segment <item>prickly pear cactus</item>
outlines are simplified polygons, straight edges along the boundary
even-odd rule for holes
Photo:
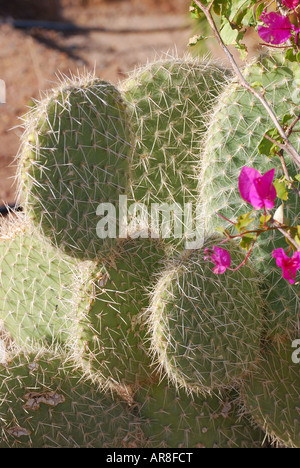
[[[36,104],[26,119],[19,173],[25,216],[10,216],[8,224],[1,223],[0,254],[0,352],[4,349],[2,325],[13,343],[0,359],[0,447],[83,447],[252,448],[263,447],[266,436],[289,446],[299,446],[298,388],[299,372],[290,362],[285,345],[295,333],[299,303],[297,293],[281,277],[269,259],[271,250],[281,242],[275,237],[261,240],[251,260],[236,270],[244,258],[241,248],[233,241],[226,244],[232,257],[231,271],[215,276],[205,252],[221,240],[214,231],[221,219],[214,217],[217,209],[230,219],[248,209],[234,190],[242,165],[252,165],[263,172],[272,164],[257,152],[257,145],[267,124],[257,104],[235,84],[229,84],[214,112],[213,120],[205,136],[206,122],[227,76],[221,69],[189,60],[167,58],[139,70],[118,91],[111,85],[91,76],[69,80]],[[149,208],[151,204],[188,203],[200,199],[202,242],[193,252],[167,245],[164,238],[154,239],[154,231],[128,229],[134,235],[119,239],[99,238],[99,203],[114,205],[117,219],[120,194]],[[277,113],[282,116],[289,108],[288,100],[298,85],[292,70],[282,66],[275,58],[265,58],[247,71],[249,79],[261,82],[269,100],[279,103]],[[289,217],[298,216],[298,201],[291,196]],[[200,182],[196,180],[196,168],[204,157]],[[265,344],[265,334],[276,335],[275,343]],[[260,291],[262,276],[269,293],[263,296]]]
[[[255,371],[246,378],[243,384],[242,393],[246,409],[254,418],[257,422],[276,443],[280,443],[292,448],[300,448],[300,421],[299,416],[300,394],[300,366],[298,362],[293,362],[292,358],[295,351],[289,337],[281,343],[267,343],[263,351],[260,362]]]
[[[152,350],[157,356],[159,367],[163,375],[167,374],[175,386],[183,387],[189,391],[210,391],[216,388],[233,385],[237,379],[242,378],[257,359],[260,348],[260,339],[262,328],[262,311],[256,271],[250,263],[237,271],[218,276],[211,270],[211,265],[204,260],[204,247],[183,255],[182,259],[169,270],[165,271],[157,285],[153,295],[149,322],[152,333]],[[243,259],[243,253],[232,242],[230,251],[234,265],[239,265]],[[205,249],[217,244],[220,239],[215,238],[205,241]]]
[[[211,124],[207,135],[199,182],[202,227],[207,232],[214,232],[217,226],[230,227],[229,223],[215,214],[218,212],[232,221],[237,220],[238,216],[250,212],[252,207],[242,200],[237,187],[239,175],[243,166],[253,167],[263,174],[276,166],[276,178],[282,177],[283,173],[278,164],[270,158],[259,153],[258,147],[266,130],[274,126],[260,105],[251,94],[239,85],[232,83],[224,91],[211,119]],[[283,278],[271,254],[274,249],[287,247],[284,237],[278,231],[273,234],[268,232],[260,236],[251,255],[257,268],[265,279],[266,299],[269,305],[266,330],[267,335],[284,334],[298,326],[300,306],[297,289]],[[293,68],[282,63],[282,58],[266,56],[256,63],[249,66],[244,75],[250,84],[256,82],[262,85],[266,100],[271,103],[279,120],[286,114],[295,115],[296,109],[290,102],[300,105],[299,85]],[[293,225],[299,224],[299,198],[294,192],[290,191],[285,215]],[[292,178],[296,173],[296,169],[292,161],[287,159],[288,170]],[[300,148],[298,136],[293,136],[291,140],[296,148]],[[283,202],[278,199],[276,208]]]
[[[64,356],[56,356],[38,352],[34,354],[28,355],[21,354],[17,356],[6,366],[0,366],[0,399],[1,403],[0,414],[1,419],[0,440],[0,448],[98,448],[125,447],[134,433],[134,418],[125,402],[106,393],[99,389],[96,383],[84,380],[82,372]]]
[[[54,245],[73,256],[83,259],[93,259],[97,256],[104,254],[115,239],[109,238],[101,238],[97,229],[98,222],[105,213],[97,211],[100,203],[112,203],[116,209],[116,219],[118,219],[118,211],[119,195],[124,194],[128,178],[131,143],[131,136],[126,107],[118,91],[112,85],[88,75],[64,82],[34,107],[25,120],[25,130],[21,154],[20,177],[22,198],[35,224],[50,238]]]

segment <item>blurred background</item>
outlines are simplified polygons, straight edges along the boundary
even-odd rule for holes
[[[68,75],[84,69],[95,69],[97,76],[116,84],[121,80],[136,66],[152,60],[157,56],[176,49],[179,55],[186,52],[189,39],[196,32],[191,22],[189,12],[190,0],[0,0],[0,79],[6,83],[6,104],[0,105],[0,205],[13,203],[15,199],[14,173],[15,174],[14,160],[18,150],[22,133],[20,117],[26,113],[32,98],[39,98],[40,91],[51,88],[57,81],[57,72]],[[213,44],[212,53],[216,60],[222,55]]]

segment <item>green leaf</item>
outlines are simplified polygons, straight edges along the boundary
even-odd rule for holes
[[[215,231],[223,234],[227,231],[226,230],[225,228],[221,226],[217,226],[215,229]]]
[[[283,202],[277,209],[274,214],[273,217],[276,221],[287,226],[289,225],[289,220],[285,215],[285,206]]]
[[[293,49],[291,48],[286,51],[285,56],[286,60],[290,61],[291,62],[295,62],[297,61],[297,57],[296,54],[295,54]]]
[[[269,140],[264,136],[261,141],[258,147],[259,154],[263,154],[267,156],[271,156],[275,155],[278,150],[279,149],[277,145]],[[269,136],[273,139],[276,140],[276,139],[280,140],[280,137],[278,132],[277,129],[273,128],[274,129],[270,129],[264,134]]]
[[[271,215],[263,215],[260,217],[260,221],[259,228],[262,229],[272,217]]]
[[[229,2],[229,6],[227,10],[227,16],[230,22],[234,21],[236,18],[236,22],[239,23],[248,11],[250,9],[251,12],[251,6],[256,3],[254,0],[232,0]],[[238,16],[238,18],[235,17]]]
[[[222,39],[225,44],[226,45],[230,45],[235,44],[238,36],[238,31],[237,29],[233,29],[231,25],[227,19],[225,18],[224,18],[222,19],[223,25],[221,28],[220,33]]]
[[[213,5],[213,9],[214,11],[218,16],[222,14],[220,13],[224,13],[225,14],[228,7],[228,0],[215,0]]]
[[[294,241],[300,246],[300,226],[297,226],[297,230],[295,234],[292,235]],[[295,251],[297,250],[295,246],[289,239],[285,237],[285,239],[288,245]]]
[[[241,22],[244,26],[251,27],[255,26],[256,23],[252,8],[250,8],[246,10],[246,12],[243,17]]]
[[[266,7],[265,3],[263,3],[265,2],[261,3],[257,6],[255,14],[256,16],[256,20],[258,21],[263,11]]]
[[[189,10],[191,15],[191,18],[194,19],[198,19],[200,15],[198,10],[194,7],[196,6],[190,6]]]
[[[294,239],[299,246],[300,246],[300,225],[298,225],[297,228],[297,232],[295,236],[294,235]]]
[[[287,201],[288,199],[288,193],[287,186],[286,182],[279,179],[274,180],[274,184],[278,198],[284,201]]]
[[[294,178],[295,181],[300,182],[300,174],[296,174]]]
[[[273,149],[274,144],[267,139],[268,138],[263,137],[263,138],[260,143],[258,147],[258,150],[259,154],[263,154],[267,156],[268,156],[271,154],[271,150]]]
[[[297,243],[300,247],[300,226],[297,226],[297,230],[295,235],[294,236],[294,241],[297,242]]]
[[[291,114],[285,114],[282,119],[281,121],[282,125],[283,126],[295,117],[296,116],[292,116]]]
[[[237,229],[239,233],[245,232],[247,226],[249,226],[254,220],[254,218],[250,218],[250,215],[254,212],[252,211],[243,215],[239,216],[238,221],[236,224],[236,229]]]
[[[241,248],[248,250],[249,250],[256,236],[251,234],[246,234],[248,235],[243,236],[240,243]]]
[[[251,87],[255,88],[260,87],[264,88],[263,87],[263,86],[262,82],[258,81],[253,82],[251,83]]]

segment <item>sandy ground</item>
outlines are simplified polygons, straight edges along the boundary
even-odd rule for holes
[[[14,202],[15,194],[14,176],[15,172],[15,158],[18,152],[22,132],[20,117],[26,113],[31,98],[39,98],[41,91],[51,88],[57,81],[57,73],[67,74],[80,72],[95,68],[97,75],[116,84],[125,77],[134,67],[154,58],[159,55],[177,50],[178,55],[186,53],[188,40],[192,33],[188,12],[189,0],[66,0],[15,0],[11,2],[3,2],[4,8],[0,1],[0,19],[9,17],[25,19],[71,21],[82,27],[106,27],[110,32],[86,32],[79,34],[74,34],[42,30],[36,27],[29,30],[16,29],[8,24],[0,24],[0,78],[6,82],[6,104],[0,107],[0,204]],[[56,8],[60,2],[60,9]]]

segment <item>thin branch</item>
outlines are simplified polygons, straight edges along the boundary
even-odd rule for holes
[[[274,112],[270,107],[262,95],[253,88],[251,86],[246,80],[240,70],[233,56],[222,40],[211,13],[211,9],[213,5],[213,1],[206,7],[198,0],[194,0],[195,4],[199,7],[206,17],[208,22],[212,29],[219,44],[223,50],[236,74],[241,85],[260,101],[270,117],[283,140],[283,148],[289,155],[296,165],[300,168],[300,155],[288,139],[287,135],[281,126]]]
[[[298,115],[297,115],[293,122],[290,124],[291,125],[287,128],[286,133],[289,138],[290,136],[291,135],[296,124],[299,122],[300,118],[300,114]]]

